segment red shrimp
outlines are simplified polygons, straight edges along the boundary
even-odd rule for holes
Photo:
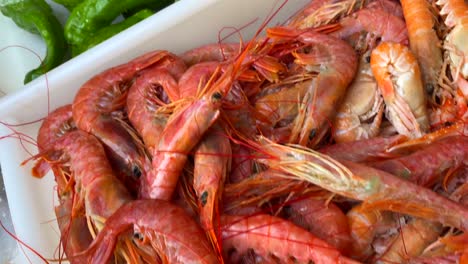
[[[309,197],[305,198],[299,198],[289,203],[287,207],[288,216],[288,220],[307,230],[316,236],[339,250],[343,254],[347,255],[348,252],[351,246],[351,240],[349,227],[347,218],[341,209],[332,202],[328,203],[324,200],[317,199],[313,197]]]
[[[130,88],[128,93],[127,102],[128,119],[142,138],[144,143],[151,155],[155,147],[159,141],[159,137],[167,122],[169,115],[162,113],[157,113],[157,109],[173,101],[177,100],[178,95],[173,96],[179,92],[177,82],[168,70],[161,68],[152,68],[144,71],[138,76]]]
[[[180,55],[180,56],[187,66],[191,66],[201,62],[214,61],[220,62],[225,61],[237,55],[241,52],[242,47],[240,43],[212,43],[195,48],[191,50],[187,51]]]
[[[232,153],[230,143],[228,138],[222,134],[222,130],[218,125],[207,132],[199,144],[195,149],[194,160],[194,178],[193,187],[197,196],[200,219],[201,226],[209,236],[221,256],[221,246],[218,239],[219,235],[217,231],[219,227],[220,203],[224,187],[224,183],[230,168],[230,160]]]
[[[74,205],[75,194],[74,185],[74,180],[70,178],[68,171],[64,166],[50,166],[45,159],[41,159],[35,165],[33,169],[33,175],[40,177],[44,176],[49,169],[52,168],[57,184],[57,194],[59,199],[59,203],[55,208],[55,212],[61,235],[61,244],[67,257],[73,261],[73,255],[86,249],[92,241],[92,237],[88,229],[85,213],[83,207]],[[56,109],[47,116],[41,126],[38,132],[37,142],[39,153],[44,152],[53,145],[62,137],[68,133],[76,129],[72,116],[72,105],[66,105]]]
[[[198,97],[187,100],[182,100],[182,103],[175,104],[176,108],[174,113],[172,114],[160,136],[160,139],[153,155],[153,167],[151,171],[142,177],[141,193],[143,198],[162,199],[167,200],[171,199],[174,190],[178,181],[179,176],[187,160],[187,155],[200,141],[207,130],[215,123],[219,116],[223,98],[228,94],[235,80],[244,70],[250,66],[254,59],[253,56],[247,56],[252,50],[253,41],[238,58],[233,62],[229,62],[223,73],[219,73],[219,67],[205,86],[201,93]],[[260,51],[256,50],[257,52],[255,56],[261,56]],[[246,62],[242,61],[246,58]]]
[[[327,35],[315,32],[307,32],[303,33],[285,28],[270,28],[267,32],[269,36],[278,41],[296,41],[304,48],[293,51],[292,55],[296,58],[295,63],[309,72],[318,72],[318,75],[312,80],[304,97],[299,99],[299,113],[295,119],[289,142],[304,145],[314,145],[318,144],[328,130],[329,127],[327,121],[332,119],[335,114],[337,105],[344,96],[347,87],[353,79],[357,69],[357,57],[353,49],[346,42]]]
[[[155,66],[171,66],[174,72],[183,72],[185,69],[185,65],[174,60],[170,53],[165,51],[155,51],[143,55],[127,63],[106,70],[95,76],[82,85],[75,98],[73,104],[73,117],[76,123],[77,127],[98,137],[111,152],[113,157],[120,161],[127,168],[131,183],[138,185],[138,178],[150,168],[150,163],[143,150],[136,142],[130,131],[130,126],[123,122],[119,116],[119,112],[125,105],[128,90],[137,73],[147,68]]]
[[[396,135],[388,138],[380,137],[355,141],[351,142],[340,143],[329,145],[319,149],[318,151],[339,160],[346,160],[356,162],[362,162],[382,159],[390,157],[393,155],[385,152],[394,145],[398,144],[406,139],[406,137],[401,135]]]
[[[353,12],[362,8],[366,1],[358,0],[314,0],[304,7],[301,11],[288,21],[288,26],[294,27],[299,29],[312,28],[317,27],[321,25],[325,25],[335,21],[341,18],[349,15]]]
[[[362,49],[367,50],[372,50],[377,45],[379,41],[400,43],[406,45],[408,44],[408,36],[405,22],[401,19],[381,9],[371,8],[366,8],[360,10],[353,14],[340,20],[341,29],[331,33],[334,36],[343,39],[347,39],[352,45],[363,53]],[[364,43],[359,42],[364,39]]]
[[[194,65],[188,68],[186,72],[182,75],[179,81],[180,98],[185,98],[194,96],[202,91],[201,90],[206,84],[209,80],[211,76],[216,70],[220,63],[215,61],[211,61],[207,62],[201,62]]]
[[[428,187],[433,185],[437,182],[442,180],[442,177],[453,172],[457,169],[463,166],[468,166],[468,138],[464,136],[453,136],[442,139],[431,144],[418,151],[406,156],[401,157],[378,162],[373,162],[368,165],[373,167],[393,174],[397,176],[410,181],[419,185]]]
[[[69,164],[71,174],[75,182],[75,189],[83,201],[76,202],[84,202],[87,216],[94,220],[98,230],[103,223],[102,221],[108,217],[123,204],[133,199],[125,187],[114,175],[101,144],[95,137],[82,131],[77,130],[67,133],[59,139],[51,146],[49,146],[43,155],[49,157],[48,153],[55,153],[50,160],[52,166],[56,166],[57,161]],[[60,153],[59,160],[55,159],[56,153]]]
[[[261,214],[250,216],[231,216],[225,215],[221,216],[223,245],[225,258],[233,263],[237,263],[234,255],[245,255],[249,249],[253,250],[255,253],[264,259],[271,261],[276,260],[282,263],[290,262],[307,263],[311,262],[316,263],[357,263],[357,262],[347,258],[340,253],[337,249],[303,229],[286,220],[277,217]]]
[[[366,5],[366,8],[371,9],[380,9],[399,18],[404,19],[403,11],[402,7],[397,1],[387,0],[376,0],[372,1]]]
[[[111,256],[118,240],[119,235],[128,230],[132,230],[134,235],[133,243],[142,251],[142,259],[146,256],[148,251],[152,251],[157,257],[152,257],[145,260],[151,263],[159,262],[164,263],[219,263],[213,251],[202,230],[192,218],[181,208],[168,202],[160,200],[138,200],[126,204],[119,208],[112,216],[108,218],[104,227],[95,239],[90,247],[84,252],[76,256],[83,263],[107,263]]]
[[[365,208],[379,210],[389,210],[435,221],[464,230],[468,230],[468,209],[460,204],[446,198],[430,190],[407,181],[388,173],[360,164],[344,160],[339,162],[325,155],[310,149],[280,145],[269,141],[265,138],[260,138],[260,146],[258,147],[266,157],[260,157],[256,160],[272,168],[289,174],[291,178],[305,180],[330,191],[352,199],[364,201]]]

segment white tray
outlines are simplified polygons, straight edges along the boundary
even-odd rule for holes
[[[92,49],[58,67],[47,74],[47,79],[40,77],[24,87],[20,84],[26,71],[24,67],[15,72],[0,76],[2,84],[6,78],[14,78],[16,83],[12,84],[12,92],[0,99],[0,121],[12,124],[24,123],[46,117],[49,103],[51,111],[57,107],[71,102],[80,85],[92,76],[107,68],[127,61],[141,54],[156,49],[166,49],[178,54],[188,49],[209,43],[217,42],[220,29],[227,27],[235,27],[240,28],[254,20],[254,23],[242,31],[243,39],[248,39],[270,13],[284,1],[273,0],[183,0],[176,3]],[[18,237],[48,259],[57,257],[57,247],[59,243],[59,235],[53,208],[56,202],[53,177],[51,173],[41,180],[33,178],[30,173],[32,162],[20,167],[20,163],[30,157],[18,139],[8,138],[0,140],[0,163],[2,167],[7,195],[9,201],[12,219]],[[309,0],[294,0],[288,2],[275,17],[269,25],[275,25],[283,22],[296,11],[306,4]],[[36,138],[39,123],[33,125],[14,127],[17,131]],[[14,58],[0,57],[0,65],[8,67],[19,67],[12,64]],[[23,249],[33,263],[44,263],[29,250]],[[0,124],[0,137],[12,133],[8,127]],[[24,254],[20,253],[15,263],[29,263]],[[32,153],[36,153],[36,147],[23,143]],[[1,19],[0,25],[2,29],[6,19]],[[231,31],[223,30],[222,35],[227,35]],[[28,42],[20,44],[28,47]],[[236,35],[230,40],[236,40]]]

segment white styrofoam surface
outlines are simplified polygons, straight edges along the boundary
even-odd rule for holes
[[[270,13],[284,1],[269,0],[184,0],[176,3],[120,34],[56,68],[47,74],[47,80],[41,77],[9,94],[0,98],[0,122],[7,122],[11,124],[25,123],[45,117],[49,110],[57,107],[71,102],[81,84],[94,75],[105,69],[127,61],[146,52],[157,49],[166,49],[177,54],[194,47],[218,41],[218,34],[222,28],[233,27],[239,28],[257,19],[254,23],[242,31],[244,39],[248,39]],[[55,202],[54,181],[51,173],[41,180],[32,178],[30,173],[32,162],[20,167],[21,162],[30,157],[23,147],[24,144],[32,153],[36,153],[36,148],[15,138],[0,139],[0,163],[2,167],[12,218],[18,237],[47,258],[54,258],[59,240],[53,207]],[[282,23],[309,0],[294,0],[288,2],[275,17],[270,25]],[[35,138],[40,124],[36,123],[31,125],[14,127],[15,130]],[[7,58],[0,56],[1,67],[16,67],[11,64],[18,55],[11,55]],[[5,78],[18,78],[22,80],[23,72],[19,71],[8,75],[0,74],[0,82],[3,86]],[[7,126],[0,124],[0,137],[12,133],[11,129]],[[42,261],[25,248],[26,253],[33,263],[42,263]],[[28,263],[22,253],[17,263]],[[224,30],[221,35],[229,34],[230,30]],[[3,28],[4,21],[0,20],[0,24]]]

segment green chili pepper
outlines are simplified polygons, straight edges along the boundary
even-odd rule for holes
[[[166,2],[169,0],[102,0],[98,1],[94,0],[85,0],[73,9],[72,13],[71,13],[65,26],[65,37],[72,46],[82,45],[85,40],[94,34],[100,29],[111,24],[111,22],[123,12],[147,4],[154,2]]]
[[[81,45],[74,46],[72,50],[73,56],[75,56],[102,42],[107,39],[128,28],[133,25],[154,14],[152,10],[147,9],[143,9],[126,19],[121,22],[114,24],[110,25],[99,30],[93,35],[84,41],[85,42]]]
[[[64,6],[70,11],[72,11],[74,7],[75,7],[82,2],[84,1],[82,0],[52,0],[55,2]]]
[[[0,10],[5,16],[9,17],[20,27],[32,33],[41,35],[46,43],[47,48],[47,52],[46,56],[39,67],[29,72],[24,79],[25,84],[55,67],[63,62],[66,51],[66,44],[63,33],[63,29],[60,23],[54,15],[52,10],[48,4],[43,0],[28,0],[6,1],[2,0],[0,3]]]
[[[166,7],[175,2],[174,0],[164,0],[154,1],[154,0],[139,6],[135,7],[131,9],[128,9],[122,12],[123,17],[128,18],[135,14],[140,10],[144,9],[148,9],[152,10],[156,12]]]

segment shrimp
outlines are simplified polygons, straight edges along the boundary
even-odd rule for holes
[[[232,216],[224,215],[221,217],[224,254],[226,259],[234,258],[230,263],[237,263],[234,256],[229,256],[229,252],[234,253],[241,256],[246,254],[250,248],[258,255],[264,259],[272,261],[276,260],[282,263],[286,263],[290,261],[300,263],[308,263],[312,261],[314,263],[357,263],[357,262],[347,258],[340,253],[337,249],[303,229],[286,220],[272,216],[263,214],[259,214],[251,216]]]
[[[346,160],[356,162],[369,162],[382,159],[392,157],[396,157],[390,153],[385,152],[393,146],[398,144],[406,140],[406,137],[401,135],[396,135],[391,137],[386,138],[382,137],[377,137],[369,139],[340,143],[329,145],[319,149],[318,151],[322,153],[330,156],[335,159],[340,160]]]
[[[380,127],[382,120],[384,106],[382,97],[378,88],[376,81],[373,76],[370,65],[367,59],[370,58],[370,54],[366,54],[361,57],[356,75],[352,83],[348,88],[344,99],[338,110],[333,123],[333,128],[332,132],[334,140],[339,143],[371,138],[377,136],[380,131]]]
[[[364,201],[366,209],[389,210],[435,221],[464,230],[468,230],[468,212],[467,208],[430,190],[399,178],[391,174],[360,164],[344,160],[339,162],[321,153],[306,148],[280,145],[267,140],[266,138],[260,137],[259,142],[262,155],[255,160],[268,166],[272,169],[279,170],[289,175],[294,179],[300,179],[310,182],[330,191],[349,198]]]
[[[437,240],[442,230],[442,226],[438,223],[416,218],[402,228],[394,239],[390,246],[382,256],[378,257],[376,263],[404,263],[409,259],[420,255],[426,247],[436,240]]]
[[[364,8],[351,15],[340,20],[339,23],[341,29],[331,33],[331,35],[346,40],[361,54],[372,49],[381,42],[392,42],[399,43],[404,45],[408,44],[408,35],[405,22],[401,19],[381,9],[375,8]]]
[[[450,29],[450,33],[446,37],[444,47],[449,51],[449,55],[451,62],[455,69],[453,74],[455,82],[459,78],[463,78],[466,80],[468,77],[468,49],[466,43],[466,37],[468,34],[468,4],[462,0],[439,0],[435,2],[441,8],[440,15],[445,16],[445,24]]]
[[[386,114],[388,118],[398,132],[409,137],[414,138],[422,136],[429,128],[429,123],[426,106],[426,101],[424,89],[422,83],[419,67],[416,59],[412,53],[406,46],[396,43],[383,42],[371,52],[371,67],[383,96],[386,106]]]
[[[155,51],[143,55],[129,62],[107,70],[95,76],[82,85],[75,98],[73,104],[73,117],[78,128],[97,136],[118,160],[129,170],[128,174],[131,175],[131,182],[137,184],[142,174],[150,168],[150,161],[145,155],[143,149],[135,142],[135,138],[132,134],[130,126],[120,120],[118,110],[124,107],[128,90],[137,73],[147,68],[154,66],[167,66],[172,65],[175,72],[181,71],[185,70],[185,64],[174,62],[173,57],[167,51]]]
[[[207,62],[202,62],[195,64],[187,69],[181,77],[178,82],[180,94],[180,98],[185,98],[193,96],[201,92],[200,90],[209,80],[211,76],[216,70],[220,63],[215,61],[209,61]]]
[[[346,255],[351,245],[351,240],[349,227],[347,218],[340,208],[333,203],[332,202],[328,203],[324,200],[315,199],[314,197],[308,197],[304,198],[298,198],[289,203],[287,207],[288,216],[288,220],[307,230],[319,238],[336,248],[342,253]]]
[[[366,1],[346,0],[319,0],[314,0],[304,7],[301,11],[288,21],[287,25],[296,28],[301,29],[310,28],[314,28],[319,26],[328,24],[348,15],[357,10],[363,7]]]
[[[185,63],[189,67],[202,62],[214,61],[221,62],[232,58],[240,53],[242,47],[240,43],[214,43],[201,46],[185,52],[182,54],[180,56]]]
[[[353,207],[346,215],[349,223],[350,235],[352,240],[350,254],[353,258],[365,261],[370,258],[374,252],[372,248],[372,243],[376,236],[391,228],[394,222],[393,216],[390,212],[374,210],[364,210],[360,204]]]
[[[468,166],[468,138],[464,136],[452,136],[437,141],[409,155],[397,158],[376,162],[370,163],[370,166],[388,172],[422,186],[433,186],[436,182],[441,181],[442,177],[452,173],[457,169],[464,166]]]
[[[267,34],[275,40],[297,41],[304,47],[293,52],[296,64],[305,68],[306,71],[312,72],[317,71],[318,75],[311,82],[304,97],[299,99],[302,100],[299,110],[299,113],[295,119],[289,142],[296,142],[302,145],[317,145],[328,130],[327,120],[333,119],[335,112],[335,108],[344,95],[347,87],[352,80],[357,68],[357,58],[355,52],[348,44],[343,41],[327,35],[315,32],[307,32],[301,33],[293,30],[282,28],[268,28]]]
[[[137,200],[126,204],[121,207],[110,217],[107,220],[104,227],[87,250],[75,256],[80,259],[81,263],[107,263],[109,260],[118,240],[119,235],[130,229],[133,229],[133,243],[139,248],[143,260],[148,255],[148,251],[152,252],[151,256],[146,258],[146,262],[153,263],[157,262],[166,263],[218,263],[216,256],[212,250],[210,245],[204,235],[203,231],[191,217],[181,208],[168,202],[160,200]]]
[[[68,170],[63,166],[50,166],[45,159],[40,159],[35,165],[33,169],[33,175],[40,177],[44,176],[48,169],[52,168],[57,184],[57,194],[59,199],[59,203],[55,208],[55,212],[61,235],[61,243],[66,256],[73,261],[73,255],[86,249],[92,241],[92,237],[88,229],[84,208],[73,204],[75,192],[74,189],[74,180],[70,178]],[[39,153],[43,153],[62,137],[72,131],[76,130],[72,116],[72,105],[66,105],[56,109],[47,116],[41,126],[38,132],[37,142]]]
[[[132,199],[129,193],[122,183],[115,177],[108,161],[101,143],[93,136],[78,130],[69,132],[56,141],[51,147],[50,145],[44,155],[48,157],[48,153],[52,153],[56,152],[60,153],[59,161],[68,163],[70,167],[70,171],[75,182],[75,188],[84,203],[86,210],[86,215],[93,219],[97,228],[102,227],[103,219],[107,218],[122,205]],[[51,162],[58,161],[52,158]]]
[[[221,248],[218,237],[217,231],[219,227],[219,221],[220,201],[222,197],[223,189],[225,180],[230,169],[230,158],[232,154],[230,142],[228,138],[222,135],[222,130],[217,126],[208,131],[195,150],[194,159],[194,178],[193,187],[198,199],[198,205],[200,217],[200,222],[202,227],[209,236],[214,245],[218,249],[221,257]]]
[[[168,70],[161,68],[151,68],[142,72],[136,79],[130,88],[128,93],[127,102],[128,119],[142,138],[144,143],[150,154],[152,154],[156,145],[159,141],[159,136],[167,122],[169,115],[164,113],[157,113],[157,109],[168,104],[173,100],[175,101],[178,96],[173,96],[179,92],[177,82]]]
[[[438,85],[439,76],[443,63],[442,52],[440,47],[440,41],[434,28],[436,22],[435,18],[430,9],[430,3],[425,0],[402,0],[401,2],[408,32],[410,48],[418,60],[422,75],[425,90],[431,94]]]
[[[261,56],[261,53],[268,51],[258,51],[256,55],[247,56],[252,50],[253,41],[234,62],[229,62],[224,72],[220,75],[220,67],[216,71],[205,86],[199,96],[176,103],[174,112],[169,119],[166,126],[160,136],[159,142],[155,149],[152,162],[153,166],[152,170],[142,177],[141,194],[142,198],[161,199],[170,200],[176,186],[180,174],[187,159],[187,153],[195,147],[202,138],[204,134],[218,119],[220,115],[222,100],[229,92],[235,80],[253,61],[255,56]],[[246,58],[245,62],[242,61]]]

